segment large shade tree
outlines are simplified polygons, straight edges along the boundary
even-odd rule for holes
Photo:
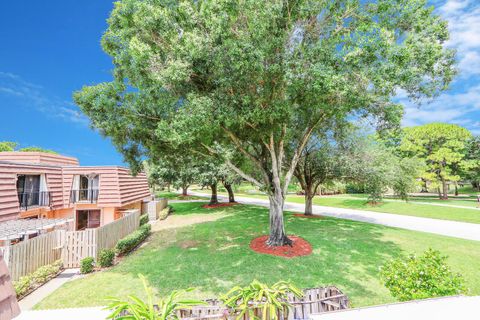
[[[268,194],[270,202],[270,234],[267,244],[277,246],[291,243],[285,232],[283,216],[284,199],[300,155],[315,131],[332,118],[345,118],[353,115],[379,119],[378,126],[385,126],[391,121],[398,121],[402,110],[390,100],[402,88],[414,99],[433,96],[446,87],[454,75],[454,53],[443,45],[448,39],[447,25],[425,5],[427,0],[246,0],[198,1],[122,0],[115,3],[102,42],[103,50],[113,58],[114,69],[112,82],[85,87],[75,95],[75,101],[90,118],[93,125],[109,137],[136,170],[141,157],[153,157],[165,148],[194,140],[213,153],[224,147],[233,148],[242,153],[250,163],[250,171],[240,169],[227,156],[224,160],[242,177],[260,187]],[[293,149],[290,157],[286,157],[286,147]]]
[[[425,167],[422,177],[432,183],[432,185],[438,187],[439,199],[448,199],[448,183],[457,181],[461,178],[458,174],[460,170],[466,163],[466,158],[468,143],[472,136],[469,130],[460,126],[454,124],[440,123],[431,123],[425,125],[413,127],[405,128],[400,148],[407,156],[414,156],[424,161]]]

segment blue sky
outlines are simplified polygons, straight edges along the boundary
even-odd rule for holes
[[[122,158],[111,145],[110,141],[89,128],[87,119],[72,102],[72,92],[86,85],[111,80],[111,59],[101,51],[100,38],[106,27],[106,19],[113,6],[113,1],[103,0],[77,1],[73,0],[14,0],[16,1],[0,1],[0,140],[16,141],[23,146],[35,145],[55,150],[63,154],[78,157],[83,165],[122,164]],[[465,126],[480,135],[480,0],[432,0],[437,12],[448,20],[451,33],[450,46],[458,49],[458,66],[460,73],[449,89],[433,102],[417,107],[400,96],[400,101],[404,103],[406,112],[403,124],[408,126],[437,121],[455,123]]]

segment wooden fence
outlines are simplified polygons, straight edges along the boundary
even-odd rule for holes
[[[5,261],[10,271],[12,280],[17,280],[22,276],[32,273],[40,267],[52,263],[61,258],[63,245],[61,245],[63,230],[56,230],[19,243],[14,245],[3,248]]]
[[[88,229],[81,231],[74,231],[56,230],[19,243],[14,245],[1,248],[3,252],[4,259],[10,271],[12,280],[17,280],[21,277],[33,272],[40,267],[54,262],[59,259],[62,259],[65,267],[70,268],[78,267],[82,258],[89,257],[97,258],[101,249],[109,248],[113,248],[119,240],[137,229],[139,225],[140,210],[130,210],[125,212],[125,216],[101,227],[94,229]]]
[[[349,308],[349,302],[348,298],[341,290],[334,286],[303,289],[304,296],[300,298],[295,297],[292,293],[287,293],[287,302],[291,305],[282,311],[276,313],[277,320],[306,320],[311,318],[311,315],[332,311],[347,309]],[[250,320],[262,318],[263,306],[260,302],[253,310],[253,318],[246,314],[239,318],[239,312],[227,307],[219,300],[215,299],[207,299],[205,305],[192,306],[191,308],[177,310],[177,317],[182,320]],[[128,312],[123,312],[119,315],[128,315]],[[269,315],[267,310],[267,318],[274,318]]]
[[[137,229],[139,225],[140,210],[129,210],[124,217],[96,229],[89,229],[81,231],[70,231],[66,232],[66,236],[65,245],[63,251],[63,261],[65,267],[70,268],[79,267],[81,260],[86,257],[91,257],[98,258],[98,255],[102,249],[109,249],[114,247],[119,240]]]

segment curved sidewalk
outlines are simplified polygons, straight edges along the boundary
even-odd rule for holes
[[[430,233],[453,237],[470,240],[480,241],[480,224],[469,223],[446,220],[426,218],[411,216],[376,212],[360,210],[330,207],[313,205],[313,214],[364,222]],[[260,199],[235,196],[236,201],[241,203],[269,207],[269,201],[264,199]],[[290,202],[285,202],[285,210],[295,212],[304,212],[304,205]],[[193,195],[210,197],[209,194],[194,192],[189,192]],[[222,195],[218,195],[218,199],[228,199],[228,197]]]

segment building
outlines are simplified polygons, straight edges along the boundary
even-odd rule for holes
[[[80,166],[76,158],[41,152],[0,152],[0,222],[19,219],[73,219],[73,230],[82,230],[88,228],[95,228],[122,217],[124,210],[133,209],[141,209],[143,200],[151,196],[148,186],[146,176],[143,172],[134,177],[128,169],[118,166]]]

